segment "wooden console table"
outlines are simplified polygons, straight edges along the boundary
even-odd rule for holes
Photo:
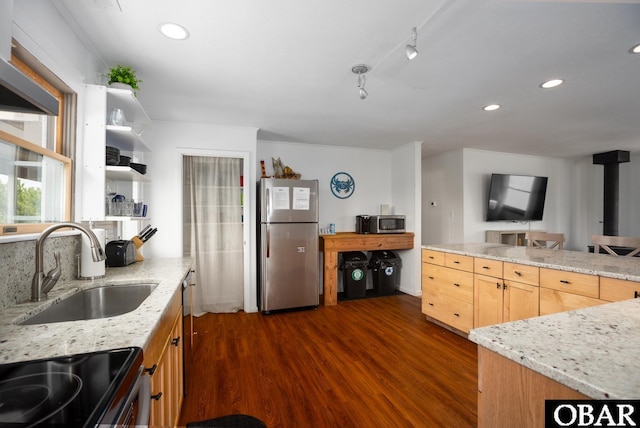
[[[323,272],[324,286],[323,297],[325,306],[330,306],[337,305],[338,273],[338,252],[359,251],[392,250],[411,249],[414,247],[414,233],[390,234],[359,234],[352,232],[339,232],[334,235],[320,235],[320,249],[324,254],[324,263]]]

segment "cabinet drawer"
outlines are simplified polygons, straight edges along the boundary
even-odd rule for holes
[[[439,265],[444,265],[444,253],[432,250],[422,249],[422,262],[427,263]]]
[[[470,272],[463,272],[458,270],[435,266],[431,266],[423,274],[422,282],[423,290],[440,295],[445,295],[458,300],[468,303],[473,303],[473,274]]]
[[[443,295],[427,293],[425,303],[423,307],[425,314],[459,330],[467,334],[473,326],[473,304],[462,302],[459,300]]]
[[[589,307],[607,303],[606,301],[594,298],[584,296],[541,287],[540,290],[540,315],[545,315]]]
[[[638,298],[640,295],[640,282],[629,281],[604,277],[600,277],[600,299],[613,302],[625,300],[633,298]]]
[[[572,272],[568,272],[552,269],[540,268],[540,286],[543,287],[565,292],[572,293],[588,297],[599,298],[599,277],[595,275],[591,275]]]
[[[504,269],[504,279],[537,286],[540,284],[540,268],[535,266],[506,262],[504,262],[503,271]]]
[[[463,270],[469,272],[473,272],[474,262],[474,257],[469,256],[465,256],[451,253],[445,253],[445,261],[444,265],[451,268]]]
[[[496,260],[474,257],[474,273],[479,274],[486,275],[497,278],[503,278],[503,262]]]

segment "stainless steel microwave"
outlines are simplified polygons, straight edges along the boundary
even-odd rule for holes
[[[405,233],[405,215],[377,215],[370,217],[370,233]]]

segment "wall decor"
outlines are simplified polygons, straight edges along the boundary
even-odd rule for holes
[[[351,175],[345,172],[337,172],[332,178],[330,183],[330,187],[332,192],[334,196],[341,199],[345,199],[351,196],[355,189],[355,182]]]

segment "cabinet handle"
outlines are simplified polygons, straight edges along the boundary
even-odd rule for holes
[[[428,279],[432,280],[435,278],[432,276],[428,276]]]
[[[566,284],[570,284],[570,282],[566,280],[560,280],[560,283]]]
[[[491,268],[487,266],[482,266],[482,269],[488,270]]]
[[[521,272],[517,271],[514,271],[514,273],[518,276],[522,276]]]
[[[150,398],[157,401],[159,400],[163,393],[161,392],[158,393],[154,395],[151,395]]]
[[[454,260],[453,263],[455,264],[459,264],[460,262],[456,260]]]
[[[180,341],[180,337],[176,337],[178,338],[173,338],[171,342],[171,345],[174,346],[178,346]]]
[[[496,288],[499,289],[501,288],[501,284],[500,283],[496,283]]]
[[[452,284],[457,287],[459,287],[461,286],[457,283]]]
[[[144,371],[150,375],[153,375],[157,368],[157,364],[155,364],[150,368],[145,368]]]
[[[429,306],[434,306],[434,304],[430,302],[429,303],[428,302]]]
[[[635,291],[634,294],[634,298],[636,298],[640,297],[640,293],[637,291]]]
[[[454,313],[454,316],[459,317],[461,316],[457,313]]]
[[[428,256],[428,258],[433,260],[435,258],[432,256]]]
[[[505,290],[507,289],[506,283],[505,285],[504,283],[502,288]]]

